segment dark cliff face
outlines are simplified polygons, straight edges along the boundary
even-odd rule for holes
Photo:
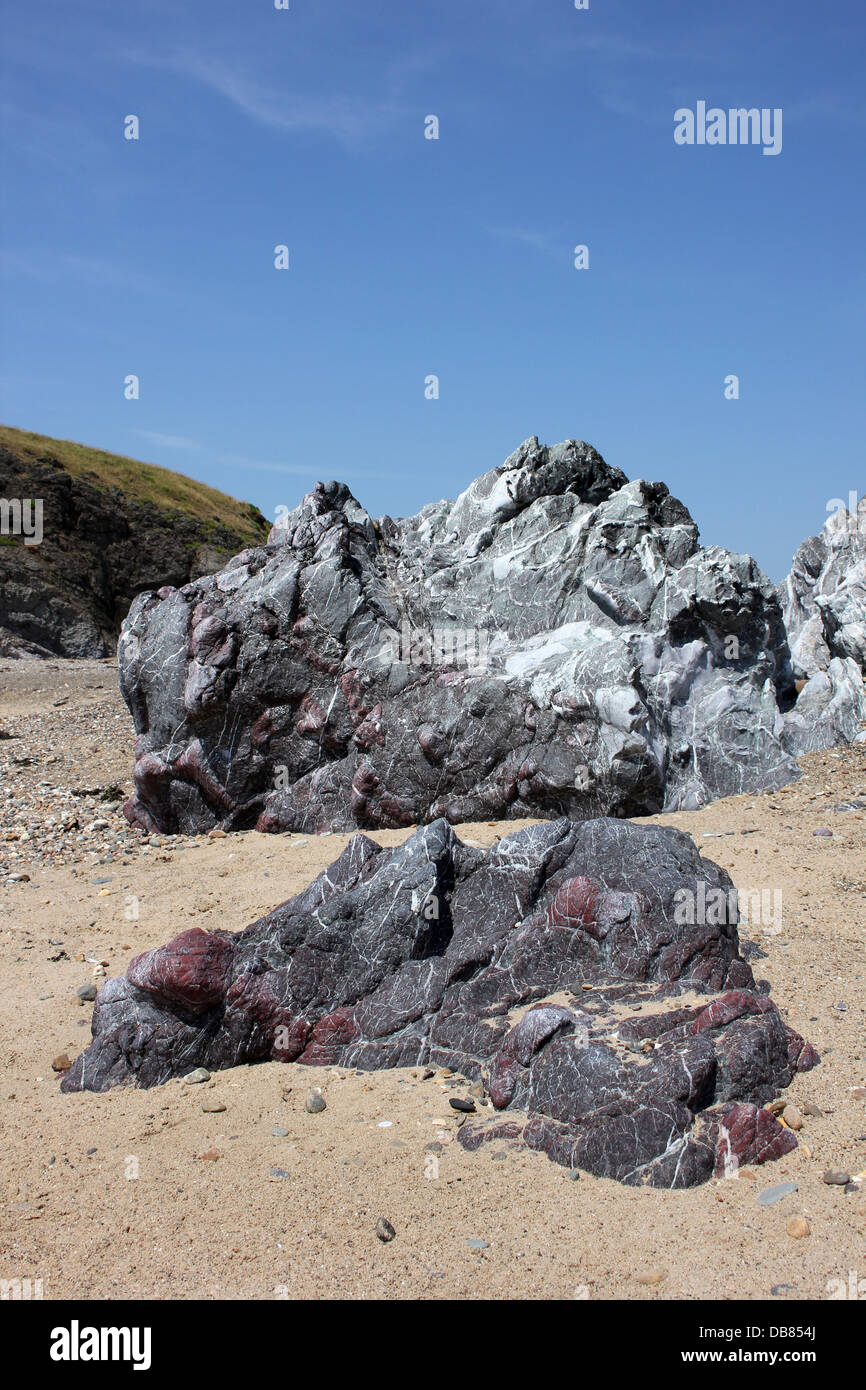
[[[249,543],[251,534],[264,541],[268,523],[251,507],[246,535],[223,524],[137,500],[116,487],[99,486],[73,474],[48,454],[36,460],[0,445],[0,499],[42,499],[41,543],[28,545],[21,534],[0,534],[0,655],[99,657],[113,653],[120,627],[136,594],[168,585],[179,586],[221,568],[231,555]]]

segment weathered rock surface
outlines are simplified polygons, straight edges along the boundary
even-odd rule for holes
[[[546,1151],[553,1160],[630,1183],[679,1188],[795,1148],[795,1135],[761,1107],[818,1057],[786,1024],[739,954],[734,890],[727,872],[701,857],[690,839],[673,829],[635,826],[612,819],[545,822],[508,836],[487,852],[464,844],[441,818],[392,849],[382,849],[360,833],[309,888],[236,935],[192,929],[130,963],[126,976],[103,984],[92,1017],[93,1042],[65,1074],[61,1089],[103,1091],[118,1083],[150,1087],[198,1066],[211,1070],[264,1059],[371,1069],[432,1063],[448,1066],[483,1084],[501,1119],[470,1115],[459,1134],[466,1147],[509,1138]]]
[[[840,508],[829,517],[821,534],[804,541],[795,555],[791,571],[780,591],[795,677],[806,681],[795,708],[786,720],[782,742],[787,751],[799,753],[866,736],[866,503],[865,497],[851,509]]]
[[[492,818],[623,816],[696,807],[715,797],[778,786],[800,774],[781,737],[796,694],[778,594],[752,559],[698,544],[698,530],[685,507],[660,483],[628,482],[588,445],[572,440],[548,450],[532,437],[498,468],[476,480],[456,501],[431,504],[409,520],[372,519],[341,483],[321,484],[273,529],[268,546],[244,551],[216,576],[136,599],[119,642],[120,683],[137,729],[135,792],[126,814],[146,829],[193,831],[215,826],[320,831]]]

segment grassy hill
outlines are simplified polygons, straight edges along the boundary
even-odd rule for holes
[[[101,450],[0,425],[0,499],[41,499],[44,525],[41,542],[30,546],[20,534],[0,534],[0,655],[98,657],[114,651],[120,627],[134,597],[166,586],[177,588],[222,568],[234,553],[266,542],[270,524],[256,507],[178,473]]]
[[[100,490],[118,489],[127,497],[141,503],[153,505],[165,512],[178,511],[208,526],[216,523],[251,544],[262,544],[270,525],[253,504],[241,501],[182,474],[160,467],[70,441],[60,440],[0,424],[0,444],[21,458],[31,459],[35,462],[58,464],[71,475]]]

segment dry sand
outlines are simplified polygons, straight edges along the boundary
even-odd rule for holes
[[[193,924],[236,930],[306,885],[342,849],[347,837],[241,835],[218,839],[160,838],[145,847],[122,827],[116,805],[103,814],[108,826],[60,834],[49,854],[22,824],[46,814],[46,800],[117,781],[129,792],[133,734],[109,663],[0,663],[0,727],[16,735],[0,742],[0,796],[11,792],[0,832],[0,1037],[3,1060],[0,1161],[0,1279],[42,1279],[45,1299],[354,1298],[827,1299],[833,1279],[866,1278],[866,1183],[850,1195],[821,1181],[825,1169],[866,1170],[866,1085],[864,958],[866,911],[866,810],[833,811],[834,805],[866,794],[866,746],[805,757],[803,781],[777,794],[731,798],[694,813],[652,817],[692,833],[706,855],[728,868],[740,890],[782,889],[782,931],[755,924],[742,934],[768,954],[751,962],[791,1024],[818,1046],[823,1064],[796,1079],[787,1097],[820,1106],[824,1117],[807,1117],[798,1150],[779,1162],[685,1192],[637,1190],[583,1174],[577,1182],[543,1156],[489,1144],[470,1156],[453,1141],[458,1121],[442,1076],[424,1082],[421,1069],[359,1074],[272,1063],[223,1071],[202,1087],[175,1081],[155,1090],[61,1096],[51,1060],[87,1045],[91,1006],[78,1003],[76,987],[124,970],[130,958]],[[519,825],[464,825],[457,833],[486,846]],[[760,1190],[790,1179],[799,1190],[770,1208],[757,1205]],[[328,1108],[309,1115],[303,1105],[311,1087],[321,1087]],[[808,1218],[809,1236],[791,1239],[785,1225],[796,1214]],[[379,1216],[391,1221],[397,1236],[385,1245],[374,1233]],[[374,836],[386,846],[406,837],[403,830]],[[206,1114],[201,1104],[214,1098],[227,1108]]]

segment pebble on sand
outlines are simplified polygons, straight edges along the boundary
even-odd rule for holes
[[[803,1117],[801,1112],[797,1106],[793,1104],[787,1104],[782,1113],[782,1117],[789,1128],[793,1130],[798,1131],[803,1128]]]
[[[809,1236],[811,1232],[811,1228],[809,1223],[803,1216],[795,1216],[788,1219],[786,1226],[787,1234],[793,1239],[801,1239]]]
[[[62,1053],[53,1059],[51,1063],[52,1069],[56,1072],[62,1072],[68,1070],[72,1064],[66,1053]]]
[[[201,1084],[210,1080],[210,1074],[204,1067],[199,1067],[187,1074],[184,1079],[185,1084]]]
[[[395,1229],[387,1219],[381,1217],[376,1221],[375,1232],[379,1240],[386,1244],[395,1238],[396,1233]]]
[[[308,1113],[314,1114],[323,1112],[327,1107],[326,1103],[322,1095],[316,1091],[311,1090],[308,1095],[305,1102],[305,1108]]]
[[[823,1175],[823,1182],[828,1185],[846,1186],[851,1180],[851,1176],[847,1171],[841,1170],[826,1170]]]
[[[474,1101],[465,1097],[453,1097],[449,1099],[449,1105],[455,1110],[466,1113],[473,1113],[477,1110]]]
[[[91,983],[87,983],[76,988],[76,994],[82,1004],[94,1001],[98,995],[97,987]]]
[[[772,1205],[798,1190],[796,1182],[784,1182],[786,1183],[777,1184],[761,1191],[758,1195],[757,1200],[760,1205],[765,1206]]]
[[[202,1111],[206,1113],[223,1113],[226,1109],[226,1105],[220,1101],[215,1099],[208,1099],[202,1102]]]

